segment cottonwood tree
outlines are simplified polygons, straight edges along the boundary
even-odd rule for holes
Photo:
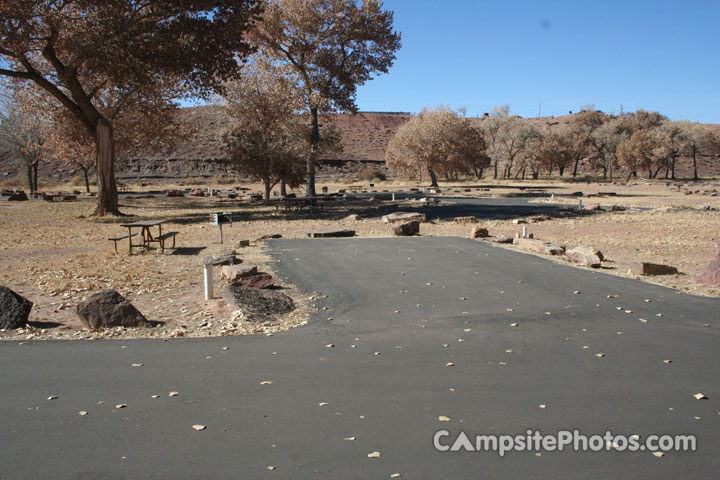
[[[364,0],[360,3],[354,0],[267,0],[264,4],[263,18],[252,31],[250,37],[262,52],[277,62],[277,66],[296,76],[311,123],[310,149],[306,165],[306,195],[315,195],[315,175],[314,170],[320,147],[320,135],[318,115],[324,112],[341,111],[356,112],[355,100],[357,88],[378,73],[387,73],[395,59],[395,53],[400,47],[400,34],[393,30],[393,12],[383,10],[380,0]]]
[[[296,112],[303,107],[302,99],[293,94],[297,91],[293,82],[258,59],[253,66],[245,68],[241,79],[225,85],[223,96],[226,108],[229,124],[223,136],[227,146],[230,160],[237,170],[246,175],[260,179],[264,184],[265,200],[269,202],[271,190],[280,180],[292,187],[300,186],[304,174],[305,160],[308,153],[309,136],[306,121]]]
[[[504,122],[502,127],[499,132],[499,140],[496,145],[495,150],[495,154],[504,164],[502,177],[506,179],[510,178],[515,161],[525,150],[528,146],[529,142],[536,134],[533,126],[524,121],[518,117],[508,117]]]
[[[682,130],[685,141],[684,146],[684,154],[692,158],[693,170],[693,179],[699,180],[698,172],[697,159],[698,154],[712,155],[717,154],[720,150],[720,139],[716,133],[706,126],[694,123],[683,121],[685,122],[678,122]]]
[[[40,162],[48,158],[47,140],[49,123],[47,117],[40,112],[28,107],[28,97],[26,92],[16,91],[4,87],[0,94],[0,144],[15,157],[20,159],[26,168],[29,191],[33,194],[38,190],[38,169]]]
[[[498,106],[493,108],[488,116],[483,119],[480,125],[487,145],[487,151],[493,166],[493,178],[497,180],[499,172],[499,163],[500,157],[498,153],[500,142],[500,133],[509,118],[510,105]]]
[[[97,93],[106,86],[111,84],[121,96],[155,97],[168,99],[177,96],[179,91],[205,95],[218,86],[221,79],[235,75],[239,68],[237,59],[245,57],[252,49],[242,36],[256,19],[261,5],[255,0],[199,0],[191,2],[178,2],[174,0],[34,0],[4,0],[0,5],[0,74],[22,82],[28,82],[46,91],[54,100],[70,112],[95,140],[98,187],[97,215],[119,214],[114,169],[115,158],[112,120],[103,114],[97,103]]]
[[[438,186],[438,176],[448,176],[460,174],[474,174],[490,165],[490,160],[485,152],[486,148],[482,132],[471,120],[463,118],[447,107],[438,107],[434,109],[425,108],[419,115],[414,116],[400,127],[389,143],[386,152],[386,160],[388,168],[414,178],[429,178],[432,186]]]
[[[568,137],[569,142],[574,152],[574,158],[573,177],[577,177],[579,162],[587,153],[594,131],[603,125],[608,117],[602,112],[595,110],[593,106],[586,106],[575,117],[571,127],[564,132]]]
[[[606,120],[601,126],[594,130],[590,138],[590,144],[593,152],[591,156],[593,162],[596,167],[603,170],[603,178],[608,179],[612,181],[615,169],[619,164],[617,153],[617,148],[620,143],[629,136],[629,130],[623,118],[613,117]]]

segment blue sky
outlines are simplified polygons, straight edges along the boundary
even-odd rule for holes
[[[675,120],[685,119],[707,123],[720,123],[720,0],[634,1],[524,1],[516,0],[476,1],[384,0],[384,7],[395,12],[395,29],[401,32],[403,45],[390,72],[367,83],[358,89],[357,102],[360,111],[395,111],[418,112],[425,106],[448,105],[453,108],[465,106],[472,117],[488,112],[496,105],[510,104],[511,113],[526,117],[537,117],[540,102],[542,116],[563,115],[590,103],[609,114],[640,109],[657,110]]]

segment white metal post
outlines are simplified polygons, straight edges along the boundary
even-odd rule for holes
[[[212,299],[214,295],[213,288],[213,267],[212,263],[213,261],[213,257],[206,257],[203,262],[204,266],[204,280],[205,296],[205,300],[208,301]]]

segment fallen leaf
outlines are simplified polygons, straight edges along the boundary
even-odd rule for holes
[[[179,393],[175,391],[170,391],[172,392],[169,392],[168,396],[172,397],[180,395],[179,394]]]
[[[464,332],[468,333],[472,331],[472,329],[470,328],[466,328],[468,329],[464,329]]]
[[[197,425],[193,425],[192,428],[197,431],[201,431],[206,429],[206,427],[205,425],[195,424]]]
[[[271,470],[276,470],[276,467],[274,466],[268,466],[267,469],[273,471]]]
[[[261,380],[260,385],[271,385],[272,383],[272,381],[262,381]]]
[[[88,412],[86,411],[79,411],[78,414],[82,416],[84,416],[88,415]]]
[[[701,393],[698,393],[693,395],[697,400],[708,399],[708,397]]]
[[[376,451],[371,453],[367,454],[368,458],[380,458],[381,455],[380,452]]]
[[[582,292],[578,290],[577,290],[572,293],[576,294],[580,294]]]
[[[223,348],[222,346],[222,350],[227,350],[230,348],[226,346],[224,346]]]
[[[673,363],[672,362],[672,360],[667,359],[662,361],[667,364]]]
[[[696,420],[700,420],[703,418],[696,416],[693,418]]]
[[[356,437],[352,436],[354,437],[347,437],[343,439],[346,441],[352,441],[356,440]]]
[[[159,398],[159,395],[155,394],[150,396],[154,399]]]
[[[545,404],[541,404],[540,403],[539,408],[544,409],[546,408],[546,405]]]
[[[595,354],[595,356],[600,358],[605,357],[605,354],[603,353],[597,353],[599,354]]]
[[[443,344],[443,347],[447,347],[445,348],[449,347],[449,344]]]
[[[653,452],[653,455],[656,457],[660,458],[664,456],[664,453],[662,452]]]
[[[644,323],[648,323],[648,320],[641,318],[638,320]]]
[[[55,400],[59,398],[56,396],[50,396],[46,399],[49,400]]]
[[[118,404],[114,406],[116,407],[114,408],[119,409],[126,408],[127,406],[127,404]]]
[[[518,325],[518,323],[513,323],[509,325],[512,327],[517,327]]]
[[[325,346],[328,348],[333,348],[336,346],[333,344],[326,344]]]
[[[142,367],[143,365],[143,363],[134,363],[130,365],[133,367]]]
[[[401,476],[401,474],[399,473],[393,473],[395,474],[391,474],[390,478],[400,478]]]
[[[458,342],[462,343],[463,341],[464,343],[464,339],[460,338],[459,340],[458,338]]]
[[[449,363],[446,363],[446,366],[450,367],[455,366],[455,363],[451,362],[447,362]]]
[[[320,402],[318,405],[318,406],[323,407],[323,406],[327,406],[329,404],[326,402]]]
[[[513,308],[509,308],[507,309],[506,310],[506,311],[511,312],[515,311],[514,310]]]
[[[439,418],[437,419],[442,422],[448,422],[452,420],[449,417],[440,415],[442,416],[437,417]]]

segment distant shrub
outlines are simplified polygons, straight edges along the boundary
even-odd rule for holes
[[[23,187],[27,187],[28,182],[26,178],[19,176],[8,178],[0,182],[0,187],[9,189],[13,189]]]
[[[357,180],[362,181],[369,182],[374,180],[385,181],[387,178],[385,173],[381,171],[374,167],[366,166],[360,169],[356,175]]]

